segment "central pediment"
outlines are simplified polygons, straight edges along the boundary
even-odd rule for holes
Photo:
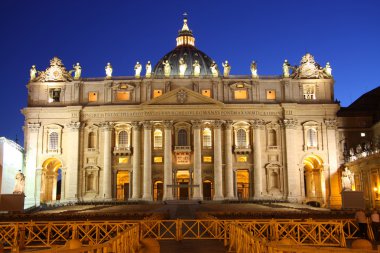
[[[144,103],[143,105],[219,105],[223,105],[224,104],[220,102],[211,98],[204,96],[198,93],[183,87],[182,88],[178,88],[158,97]]]

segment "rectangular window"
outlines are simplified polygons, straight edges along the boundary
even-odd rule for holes
[[[266,99],[269,100],[275,100],[276,98],[276,91],[274,90],[266,90]]]
[[[155,164],[156,163],[162,163],[163,161],[163,157],[161,156],[155,156],[153,160]]]
[[[91,102],[96,102],[97,100],[97,92],[89,92],[88,95],[88,101]]]
[[[153,98],[155,98],[161,96],[163,93],[161,89],[157,89],[153,91]]]
[[[247,162],[248,158],[247,160],[247,156],[243,155],[239,155],[238,157],[237,155],[237,162],[242,163],[243,163]]]
[[[118,162],[120,164],[127,164],[129,160],[128,157],[119,157]]]
[[[130,92],[128,91],[117,91],[116,96],[116,100],[119,101],[126,101],[130,100]]]
[[[203,89],[201,92],[202,95],[207,97],[211,97],[211,90],[209,89]]]
[[[206,163],[212,163],[212,156],[203,156],[203,162]]]
[[[60,102],[60,98],[61,90],[60,88],[51,88],[53,89],[49,89],[49,101],[48,101],[49,103],[54,102]]]
[[[235,90],[234,93],[234,99],[239,100],[243,100],[248,98],[247,94],[247,90]]]

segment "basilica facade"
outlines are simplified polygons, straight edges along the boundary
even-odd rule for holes
[[[339,106],[334,100],[334,82],[329,64],[322,68],[310,54],[303,55],[299,66],[292,66],[286,61],[278,67],[282,74],[277,76],[260,76],[255,61],[251,65],[251,76],[230,75],[231,67],[227,61],[223,63],[223,71],[209,56],[195,47],[195,39],[185,19],[177,38],[177,46],[152,66],[149,61],[142,72],[141,63],[136,63],[134,76],[112,76],[112,66],[109,62],[105,68],[105,76],[97,78],[83,77],[80,64],[73,65],[74,70],[68,71],[59,58],[54,57],[45,71],[38,72],[34,65],[30,71],[30,80],[28,84],[28,106],[22,110],[25,117],[25,142],[26,156],[24,173],[26,177],[25,207],[37,206],[41,203],[118,200],[122,201],[214,200],[283,200],[302,203],[314,202],[326,207],[340,207],[340,197],[336,116]]]

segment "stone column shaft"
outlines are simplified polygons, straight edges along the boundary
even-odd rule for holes
[[[105,122],[101,124],[101,127],[103,131],[103,184],[103,198],[106,199],[112,199],[112,181],[111,160],[111,137],[112,127],[110,123],[109,122]]]
[[[233,199],[235,198],[233,188],[233,181],[232,152],[232,122],[228,121],[230,122],[226,122],[225,127],[225,137],[226,141],[225,148],[226,168],[225,170],[226,190],[226,198],[229,199]]]
[[[222,121],[218,120],[214,122],[214,195],[213,200],[220,200],[224,199],[223,194],[223,190],[222,169],[222,158],[221,127]]]
[[[201,146],[201,122],[199,121],[192,121],[193,126],[194,142],[194,168],[193,172],[194,182],[193,180],[194,185],[198,185],[199,186],[193,188],[193,194],[192,199],[197,200],[203,200],[203,192],[201,191],[202,187],[202,172],[201,151],[202,153]]]
[[[144,128],[144,165],[143,170],[144,168],[143,177],[143,195],[142,199],[148,201],[152,201],[152,183],[151,156],[151,132],[152,126],[150,122],[148,121],[143,122]]]
[[[70,159],[68,159],[67,164],[67,170],[68,180],[64,180],[67,185],[64,186],[66,191],[64,200],[71,201],[77,201],[79,196],[78,195],[78,189],[79,157],[79,132],[80,122],[72,122],[67,125],[69,132],[68,132],[70,143],[69,155]]]
[[[253,126],[253,139],[254,145],[253,149],[254,167],[254,198],[261,198],[263,193],[263,170],[261,156],[261,148],[262,150],[261,143],[261,129],[264,125],[264,121],[259,119],[257,119],[252,122]]]
[[[140,126],[138,122],[134,122],[132,123],[133,127],[133,137],[132,142],[133,148],[132,165],[133,169],[132,178],[132,200],[136,200],[141,198],[141,193],[140,189],[141,183],[141,170],[140,165],[141,161],[140,152],[140,144],[141,140],[140,135],[141,135]]]
[[[164,146],[164,187],[163,200],[172,200],[173,198],[173,188],[171,187],[166,187],[169,185],[173,185],[172,178],[172,122],[170,121],[165,121],[164,124],[165,127],[164,130],[165,141]]]

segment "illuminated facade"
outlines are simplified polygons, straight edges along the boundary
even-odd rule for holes
[[[268,199],[286,200],[305,203],[314,201],[326,206],[336,207],[340,205],[339,180],[337,173],[338,161],[336,118],[339,105],[334,102],[333,82],[330,65],[323,68],[316,63],[310,53],[303,56],[299,67],[292,67],[285,61],[283,65],[283,76],[259,76],[255,62],[251,64],[252,75],[239,76],[230,75],[231,66],[226,62],[223,71],[219,71],[216,63],[207,55],[195,47],[195,39],[185,20],[177,38],[177,46],[152,67],[148,62],[143,73],[141,63],[136,63],[134,76],[122,77],[112,77],[112,64],[106,64],[104,78],[82,78],[80,65],[76,64],[74,77],[66,70],[59,58],[53,58],[47,70],[37,74],[35,68],[31,70],[31,80],[28,84],[28,107],[22,111],[25,116],[26,178],[26,206],[55,201],[156,200],[191,199],[198,200]]]

